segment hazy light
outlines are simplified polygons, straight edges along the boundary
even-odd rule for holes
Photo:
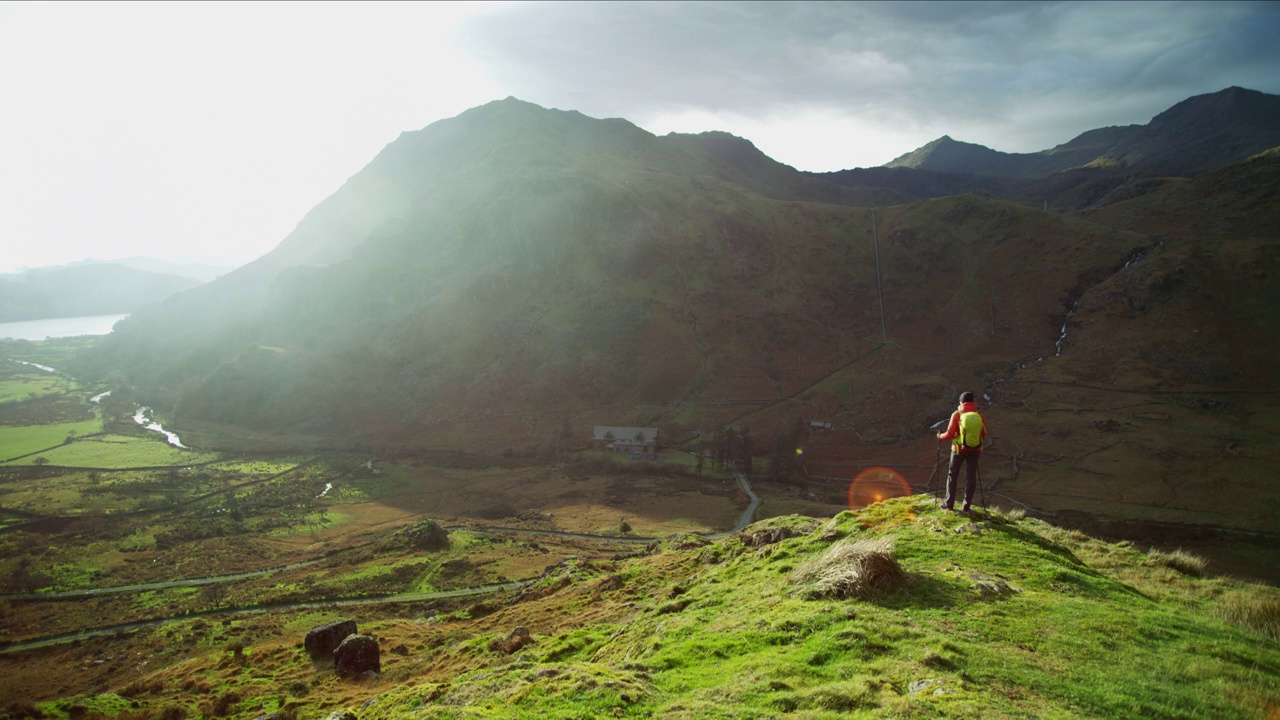
[[[54,3],[6,6],[0,30],[0,194],[0,270],[59,263],[90,257],[115,258],[138,254],[164,258],[199,258],[238,265],[274,248],[306,213],[401,134],[501,96],[482,69],[451,41],[461,19],[491,9],[484,4],[454,3],[392,4]]]

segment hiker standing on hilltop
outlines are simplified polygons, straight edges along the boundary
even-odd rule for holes
[[[983,442],[987,435],[985,419],[978,411],[973,392],[965,392],[960,395],[958,409],[952,414],[947,430],[937,435],[938,440],[951,440],[952,444],[946,488],[946,497],[942,507],[947,510],[953,510],[956,494],[956,485],[961,464],[966,464],[966,481],[963,512],[969,512],[975,488],[979,457]]]

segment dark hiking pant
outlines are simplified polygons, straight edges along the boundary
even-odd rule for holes
[[[950,508],[954,506],[958,476],[961,464],[966,465],[966,477],[964,502],[966,506],[971,503],[976,486],[976,477],[980,452],[973,451],[957,453],[953,448],[950,458],[946,487],[946,498],[944,502],[945,507]]]

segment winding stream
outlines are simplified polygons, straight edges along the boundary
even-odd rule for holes
[[[13,362],[37,368],[46,372],[57,374],[58,372],[53,368],[36,363],[14,359]]]
[[[149,407],[139,405],[132,419],[145,429],[157,432],[165,436],[168,443],[176,447],[189,450],[190,448],[182,443],[178,435],[171,431],[166,430],[158,423],[147,416],[153,412]],[[33,367],[46,372],[56,374],[62,374],[54,368],[33,362],[11,359],[14,362]],[[106,391],[90,398],[90,402],[100,404],[103,399],[111,395],[111,391]]]
[[[181,442],[177,434],[164,429],[161,425],[148,418],[147,414],[152,412],[151,408],[144,406],[139,406],[133,417],[134,421],[145,429],[161,433],[165,436],[169,444],[182,449],[190,449]]]

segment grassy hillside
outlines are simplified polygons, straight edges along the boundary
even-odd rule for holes
[[[393,606],[226,616],[223,621],[187,620],[133,634],[122,647],[153,659],[97,692],[26,706],[52,716],[180,717],[194,712],[249,717],[266,712],[307,719],[345,708],[360,718],[583,717],[1064,717],[1270,718],[1280,706],[1280,596],[1275,589],[1214,576],[1195,555],[1143,552],[1009,513],[971,518],[939,511],[930,498],[909,496],[825,520],[793,516],[770,519],[714,544],[693,536],[669,538],[660,550],[629,559],[567,559],[506,596],[459,605],[427,622]],[[309,626],[341,616],[355,617],[382,645],[382,674],[345,680],[307,659],[299,640]],[[51,649],[0,661],[10,669],[64,657]],[[160,661],[154,640],[163,637],[174,659]]]

